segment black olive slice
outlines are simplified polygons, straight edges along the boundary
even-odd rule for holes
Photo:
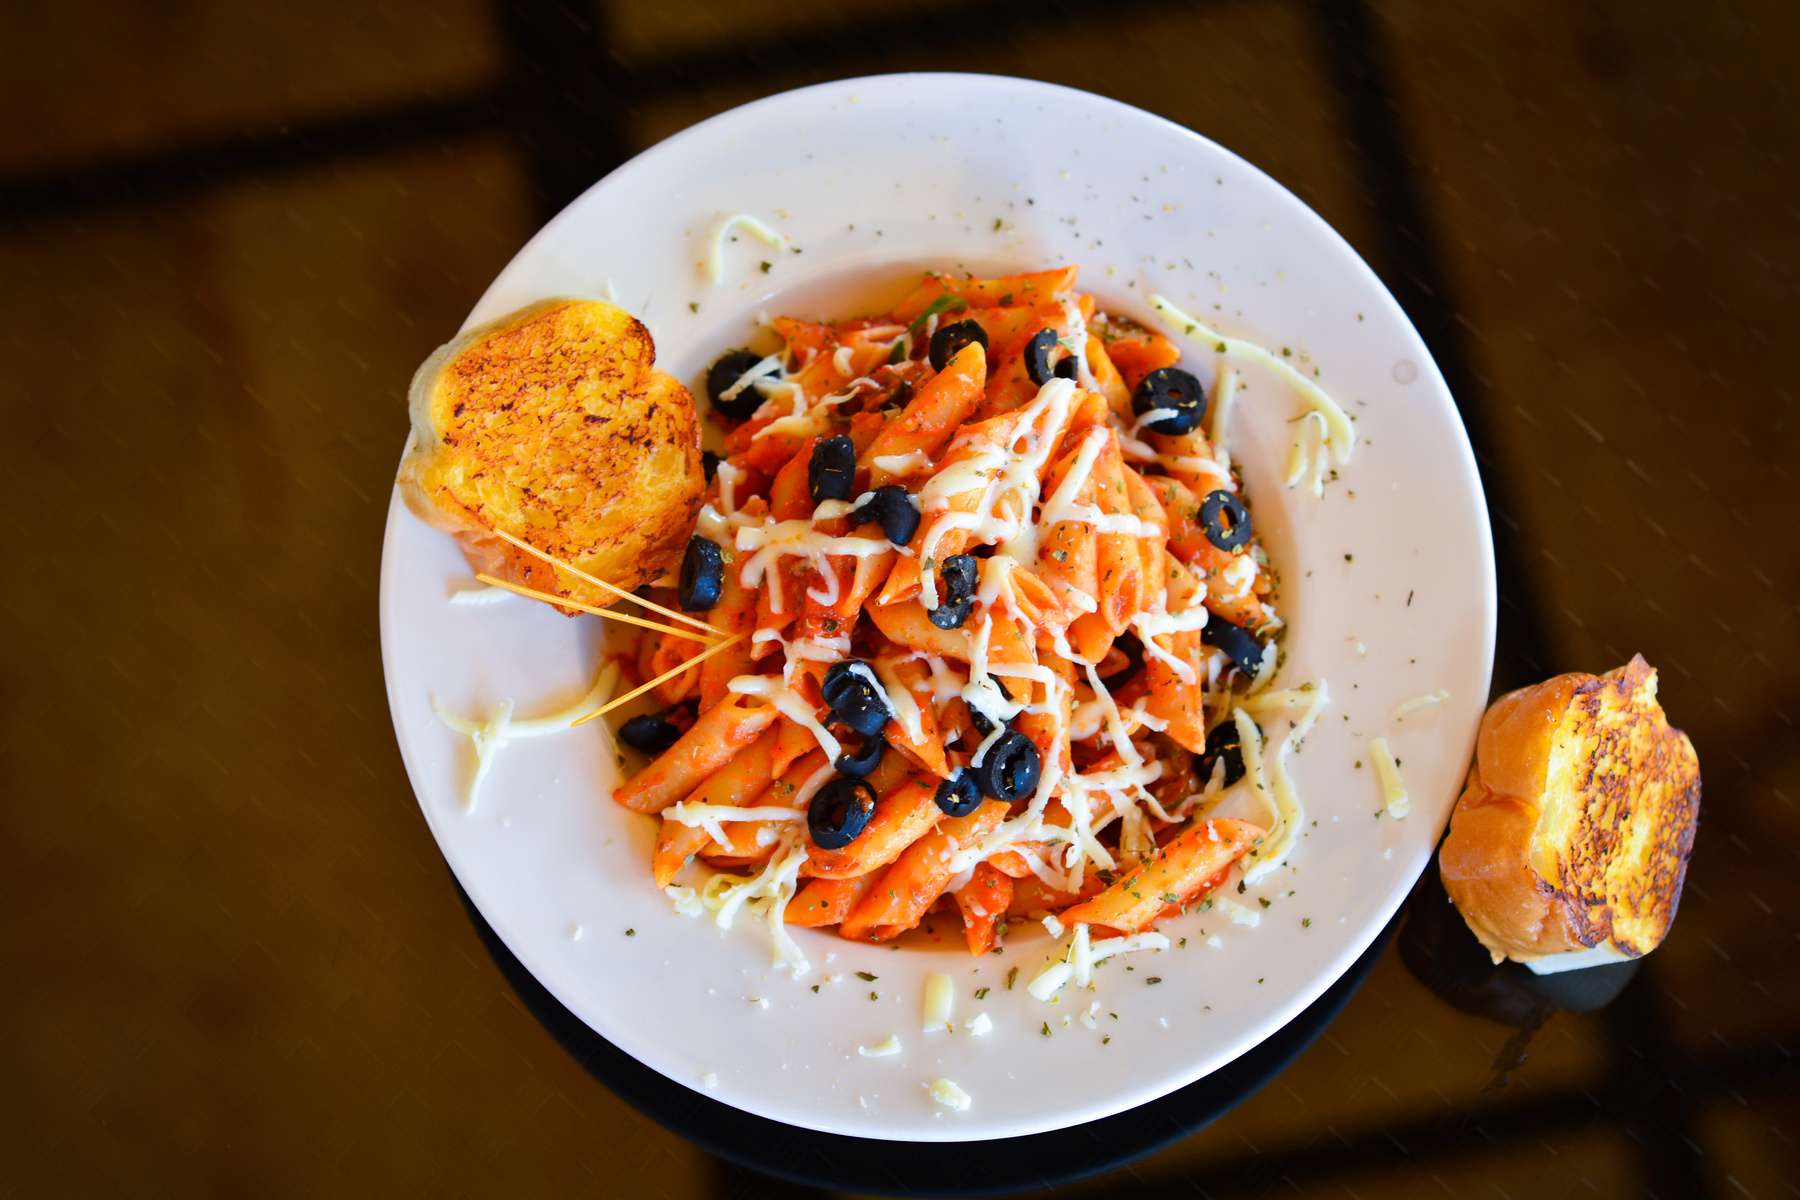
[[[934,626],[946,630],[961,628],[972,613],[973,599],[967,598],[962,601],[954,604],[941,601],[937,607],[928,613],[929,619]]]
[[[1204,753],[1196,757],[1197,770],[1203,787],[1211,780],[1217,763],[1222,761],[1224,765],[1223,786],[1231,786],[1244,776],[1246,769],[1242,754],[1241,740],[1235,720],[1228,716],[1211,730],[1206,738]]]
[[[944,370],[952,358],[970,343],[980,343],[985,356],[989,346],[989,340],[986,332],[979,322],[972,320],[965,320],[942,326],[932,335],[929,345],[929,358],[932,365],[938,371]]]
[[[1055,377],[1073,381],[1079,379],[1079,363],[1076,357],[1072,354],[1057,362],[1052,372]]]
[[[947,817],[964,817],[974,812],[982,802],[982,794],[971,772],[961,767],[956,767],[949,778],[940,782],[935,793],[935,803]]]
[[[1024,365],[1028,379],[1035,385],[1041,386],[1054,376],[1049,356],[1058,344],[1058,335],[1054,329],[1047,328],[1039,331],[1028,340],[1023,351]]]
[[[1128,681],[1133,674],[1143,666],[1143,648],[1138,638],[1128,632],[1115,639],[1113,646],[1120,651],[1126,660],[1126,665],[1112,674],[1100,676],[1102,684],[1110,690]]]
[[[1246,545],[1251,540],[1252,528],[1250,514],[1239,497],[1224,489],[1216,489],[1207,495],[1199,509],[1204,532],[1209,541],[1220,550],[1234,551]]]
[[[896,546],[908,545],[920,522],[920,513],[913,499],[902,485],[890,484],[875,489],[869,499],[851,513],[851,526],[855,527],[872,521],[880,523],[885,537]]]
[[[945,587],[937,607],[929,612],[929,619],[934,626],[948,630],[962,627],[972,611],[978,573],[978,561],[970,554],[956,554],[944,559],[937,571]]]
[[[763,402],[763,397],[750,385],[728,400],[722,399],[723,393],[733,386],[744,373],[761,361],[764,357],[744,348],[728,352],[716,361],[709,370],[706,383],[708,397],[715,411],[730,419],[743,420],[753,415]]]
[[[1132,405],[1134,413],[1140,416],[1157,409],[1174,410],[1174,415],[1163,418],[1147,426],[1150,431],[1172,435],[1188,433],[1199,426],[1207,410],[1207,400],[1202,384],[1191,374],[1176,367],[1166,367],[1151,372],[1145,376],[1134,391]]]
[[[659,755],[675,743],[681,735],[681,731],[661,713],[639,715],[625,722],[619,729],[620,739],[633,748],[649,755]]]
[[[716,543],[697,535],[690,538],[681,567],[677,596],[680,607],[688,611],[699,611],[709,609],[718,601],[722,593],[723,573],[723,558],[721,549]]]
[[[990,734],[996,726],[984,713],[970,704],[969,709],[972,724],[977,732],[984,738]]]
[[[875,681],[872,669],[857,659],[834,663],[827,671],[822,682],[822,693],[835,718],[867,738],[877,737],[885,728],[892,715],[885,692]]]
[[[976,784],[984,794],[1009,803],[1031,794],[1038,784],[1041,766],[1039,753],[1035,745],[1026,735],[1010,729],[988,747],[981,763],[973,769]]]
[[[709,483],[715,477],[717,468],[721,460],[720,456],[710,451],[702,451],[702,464],[704,477]]]
[[[839,755],[833,765],[841,774],[857,778],[867,777],[878,767],[884,756],[887,747],[884,737],[877,735],[866,739],[859,756],[853,756],[847,751]]]
[[[876,797],[872,787],[863,779],[840,776],[829,781],[814,794],[808,809],[808,827],[814,843],[822,849],[840,849],[851,844],[866,828],[876,802]]]
[[[847,435],[837,435],[815,443],[808,467],[809,487],[814,504],[828,500],[850,500],[854,494],[855,446]]]
[[[1222,650],[1245,675],[1254,676],[1261,664],[1264,649],[1254,636],[1242,627],[1214,615],[1200,630],[1203,642]]]

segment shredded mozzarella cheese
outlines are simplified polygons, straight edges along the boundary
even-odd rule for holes
[[[1185,313],[1163,296],[1154,294],[1150,298],[1152,306],[1163,318],[1190,338],[1212,343],[1218,352],[1256,363],[1276,374],[1296,390],[1307,403],[1320,414],[1327,426],[1332,454],[1339,465],[1348,464],[1355,445],[1354,429],[1350,417],[1330,396],[1281,357],[1256,344],[1221,334]]]
[[[1369,747],[1375,770],[1381,786],[1386,810],[1394,819],[1403,819],[1410,813],[1410,799],[1399,771],[1399,765],[1390,750],[1385,738],[1378,737],[1370,740]]]
[[[1389,716],[1391,720],[1398,722],[1419,709],[1436,705],[1449,698],[1448,690],[1441,689],[1435,692],[1423,694],[1409,699],[1394,708]]]
[[[972,1104],[972,1097],[962,1088],[947,1078],[941,1078],[926,1085],[930,1098],[939,1105],[954,1111],[966,1111]]]
[[[1224,897],[1217,897],[1214,906],[1235,925],[1253,928],[1260,924],[1261,914],[1257,911]]]
[[[1091,980],[1092,967],[1113,957],[1145,950],[1166,950],[1170,943],[1165,935],[1152,931],[1143,932],[1119,938],[1110,938],[1096,945],[1088,939],[1086,925],[1078,924],[1070,945],[1063,958],[1050,964],[1028,986],[1027,991],[1038,1000],[1048,1002],[1063,985],[1079,975]]]
[[[694,906],[694,894],[676,895],[677,887],[667,889],[679,913],[698,915],[700,910],[713,910],[720,928],[730,929],[739,910],[746,910],[765,919],[773,945],[773,965],[790,968],[796,980],[810,971],[810,964],[786,929],[785,910],[797,889],[798,873],[807,857],[803,834],[791,831],[784,837],[782,846],[754,876],[741,876],[723,872],[712,875],[696,892],[700,908]]]
[[[681,801],[664,809],[661,815],[665,819],[689,826],[703,828],[715,842],[726,844],[728,839],[722,828],[722,822],[799,822],[808,819],[805,809],[769,807],[743,807],[707,804],[700,802]]]
[[[514,594],[508,589],[490,585],[480,585],[457,590],[449,599],[449,603],[461,606],[472,606],[476,607],[492,605]]]
[[[466,795],[465,810],[473,813],[477,803],[480,784],[485,778],[497,753],[514,739],[544,736],[571,728],[575,720],[603,704],[611,695],[619,675],[619,665],[610,661],[602,667],[587,692],[571,705],[545,716],[524,720],[513,721],[514,702],[510,699],[500,699],[488,720],[483,723],[451,712],[434,693],[430,698],[433,710],[441,722],[454,731],[471,738],[476,755],[476,767]]]
[[[1230,471],[1229,434],[1230,430],[1230,419],[1238,391],[1238,376],[1235,369],[1227,364],[1219,370],[1212,400],[1212,445],[1219,469],[1228,475]]]
[[[926,974],[923,1001],[922,1028],[926,1033],[952,1028],[953,985],[948,975],[933,971]]]
[[[841,744],[816,718],[813,707],[806,699],[770,677],[745,675],[733,678],[727,685],[729,693],[763,696],[785,716],[808,729],[829,760],[834,762],[842,752]]]
[[[1279,816],[1277,824],[1247,856],[1243,879],[1246,884],[1254,884],[1285,863],[1292,852],[1304,822],[1304,811],[1286,764],[1288,754],[1302,742],[1330,701],[1328,681],[1322,678],[1316,684],[1300,689],[1288,689],[1286,695],[1305,705],[1304,714],[1291,726],[1267,764],[1272,793]]]
[[[1285,487],[1292,488],[1310,473],[1309,489],[1314,496],[1322,498],[1325,466],[1329,456],[1328,429],[1322,414],[1316,411],[1309,411],[1296,423],[1285,482]],[[1315,430],[1317,435],[1309,439],[1309,433]]]
[[[715,230],[705,266],[709,280],[716,284],[722,280],[724,271],[723,260],[724,246],[730,232],[735,227],[741,227],[777,251],[790,249],[792,245],[790,240],[759,219],[747,213],[737,213],[725,218]]]

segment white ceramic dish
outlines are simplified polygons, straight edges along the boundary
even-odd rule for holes
[[[559,1000],[610,1041],[675,1081],[761,1116],[839,1134],[926,1141],[995,1138],[1059,1128],[1146,1103],[1223,1065],[1285,1024],[1345,970],[1389,919],[1428,860],[1461,784],[1490,680],[1496,597],[1486,513],[1471,452],[1443,381],[1401,310],[1344,241],[1282,187],[1221,147],[1149,114],[1081,92],[999,77],[920,75],[851,80],[780,95],[719,116],[654,147],[601,182],[543,229],[495,281],[468,320],[477,324],[551,293],[613,294],[652,328],[662,364],[694,387],[713,356],[750,338],[758,312],[849,316],[925,266],[999,272],[1076,262],[1103,307],[1148,320],[1151,290],[1270,348],[1289,348],[1358,419],[1356,456],[1321,500],[1281,485],[1297,398],[1253,367],[1232,430],[1260,531],[1282,574],[1279,608],[1291,624],[1279,684],[1327,678],[1335,701],[1292,766],[1308,822],[1292,864],[1243,896],[1262,924],[1242,929],[1208,912],[1165,924],[1187,946],[1106,966],[1093,992],[1066,990],[1053,1006],[1025,993],[1052,943],[1035,927],[1014,932],[1002,955],[971,959],[953,933],[939,950],[870,948],[799,930],[814,969],[798,982],[771,967],[767,933],[750,921],[730,931],[676,913],[648,879],[655,822],[614,806],[615,754],[599,726],[508,746],[497,759],[474,811],[463,806],[471,746],[434,717],[428,698],[483,716],[504,696],[526,717],[572,702],[595,669],[599,623],[514,599],[476,608],[447,602],[470,575],[454,543],[392,504],[384,549],[380,622],[393,722],[423,812],[451,867],[500,937]],[[709,283],[699,265],[720,219],[741,211],[764,217],[801,249],[781,255],[746,237],[725,247],[725,281]],[[1382,734],[1393,744],[1414,801],[1408,820],[1383,817],[1366,741]],[[935,968],[955,980],[957,1033],[921,1033],[922,979]],[[974,1098],[962,1113],[935,1106],[924,1085],[951,1078]],[[1184,341],[1184,365],[1208,380],[1216,367],[1210,349]],[[1400,701],[1444,688],[1449,699],[1394,723]],[[890,1058],[860,1055],[893,1033],[904,1049]],[[980,1039],[959,1026],[982,1011],[995,1027]],[[1097,1030],[1074,1018],[1098,1000]]]

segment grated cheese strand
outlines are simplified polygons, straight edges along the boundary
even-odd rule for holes
[[[722,822],[793,822],[806,820],[808,814],[804,809],[772,807],[745,807],[707,804],[702,802],[680,801],[664,810],[661,815],[665,818],[687,826],[703,828],[716,843],[726,844],[728,839],[722,830]]]
[[[1410,813],[1410,799],[1399,771],[1399,765],[1390,750],[1385,738],[1378,737],[1370,740],[1369,747],[1375,770],[1381,786],[1386,810],[1394,819],[1403,819]]]
[[[1305,698],[1306,709],[1302,717],[1291,726],[1268,763],[1273,796],[1280,816],[1279,824],[1247,857],[1247,864],[1242,877],[1245,884],[1254,884],[1284,864],[1292,852],[1304,823],[1304,810],[1286,763],[1289,752],[1303,741],[1330,700],[1328,682],[1322,678],[1317,684],[1306,689],[1289,689],[1289,695]]]
[[[570,706],[545,716],[517,721],[513,720],[514,702],[510,699],[500,699],[488,720],[482,723],[450,711],[434,693],[429,699],[433,710],[441,722],[454,731],[470,738],[474,747],[477,763],[465,800],[465,812],[473,812],[477,804],[480,784],[485,779],[498,752],[514,739],[544,736],[571,728],[574,719],[610,698],[621,671],[617,662],[608,662],[601,667],[588,691]]]
[[[790,249],[792,245],[790,240],[759,219],[747,213],[737,213],[725,218],[717,228],[711,242],[705,267],[709,281],[716,284],[721,282],[724,273],[723,256],[724,245],[731,230],[735,227],[741,227],[777,251]]]
[[[1048,1002],[1062,986],[1081,973],[1091,979],[1092,967],[1113,957],[1148,950],[1165,951],[1171,944],[1166,936],[1152,930],[1118,938],[1110,938],[1096,945],[1087,939],[1087,925],[1077,925],[1069,947],[1062,958],[1049,964],[1027,987],[1027,991],[1038,1000]],[[1081,961],[1077,963],[1077,945]]]
[[[802,832],[790,831],[784,838],[780,849],[760,871],[750,877],[721,872],[712,875],[698,890],[672,887],[667,890],[679,913],[696,916],[703,908],[715,911],[718,926],[730,930],[740,909],[749,911],[766,919],[773,947],[773,965],[790,968],[796,980],[810,971],[810,963],[786,929],[785,908],[797,890],[798,873],[808,856]]]
[[[1428,693],[1413,697],[1396,706],[1390,714],[1390,719],[1396,722],[1402,721],[1405,717],[1420,709],[1437,705],[1449,698],[1448,690],[1440,689],[1433,693]]]
[[[1348,464],[1356,442],[1351,418],[1330,396],[1281,357],[1256,344],[1222,334],[1187,314],[1161,295],[1153,294],[1150,298],[1152,306],[1163,318],[1190,338],[1213,343],[1218,352],[1263,365],[1293,387],[1310,406],[1320,414],[1327,426],[1333,456],[1339,465]]]
[[[1231,466],[1229,447],[1230,420],[1239,388],[1239,378],[1236,369],[1227,364],[1220,369],[1216,382],[1212,402],[1213,414],[1211,436],[1212,445],[1219,470],[1229,477]]]

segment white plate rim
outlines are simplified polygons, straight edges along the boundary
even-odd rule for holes
[[[857,94],[857,104],[904,103],[907,89],[964,89],[967,94],[992,98],[996,91],[1044,99],[1071,99],[1117,118],[1175,132],[1221,164],[1232,164],[1234,183],[1261,181],[1317,225],[1313,232],[1338,248],[1363,275],[1369,306],[1403,327],[1420,381],[1455,415],[1440,375],[1397,305],[1336,233],[1262,172],[1195,133],[1117,102],[1042,83],[997,77],[925,74],[838,81],[765,98],[705,121],[646,151],[601,182],[540,230],[496,281],[471,315],[469,324],[486,318],[523,261],[527,262],[583,219],[593,200],[629,172],[654,169],[660,160],[685,153],[735,126],[753,125],[762,114],[805,99]],[[1261,1041],[1305,1008],[1362,953],[1402,902],[1411,883],[1430,856],[1429,845],[1400,866],[1381,901],[1302,987],[1292,989],[1237,1039],[1232,1052],[1191,1072],[1164,1073],[1152,1088],[1099,1103],[1070,1103],[1053,1119],[943,1122],[921,1128],[916,1120],[885,1125],[841,1120],[736,1092],[715,1093],[720,1100],[790,1124],[858,1136],[926,1140],[966,1140],[1038,1132],[1117,1112],[1191,1081]],[[397,612],[391,603],[403,558],[401,547],[410,517],[396,501],[391,507],[383,554],[381,619],[384,662],[397,734],[421,806],[453,870],[499,936],[560,1001],[631,1053],[632,1038],[598,1020],[541,952],[541,935],[515,926],[477,863],[468,860],[441,830],[442,814],[425,799],[432,788],[405,713],[417,697],[401,692],[410,672],[397,656]],[[1450,755],[1466,760],[1491,672],[1495,610],[1492,556],[1485,506],[1472,453],[1461,437],[1455,467],[1466,488],[1460,496],[1485,569],[1475,584],[1479,614],[1478,648],[1479,705],[1446,721],[1445,741],[1462,746]],[[639,1057],[687,1087],[703,1085],[640,1053]],[[1466,694],[1454,700],[1460,710],[1474,702]],[[1449,807],[1440,797],[1435,803],[1445,818]]]

